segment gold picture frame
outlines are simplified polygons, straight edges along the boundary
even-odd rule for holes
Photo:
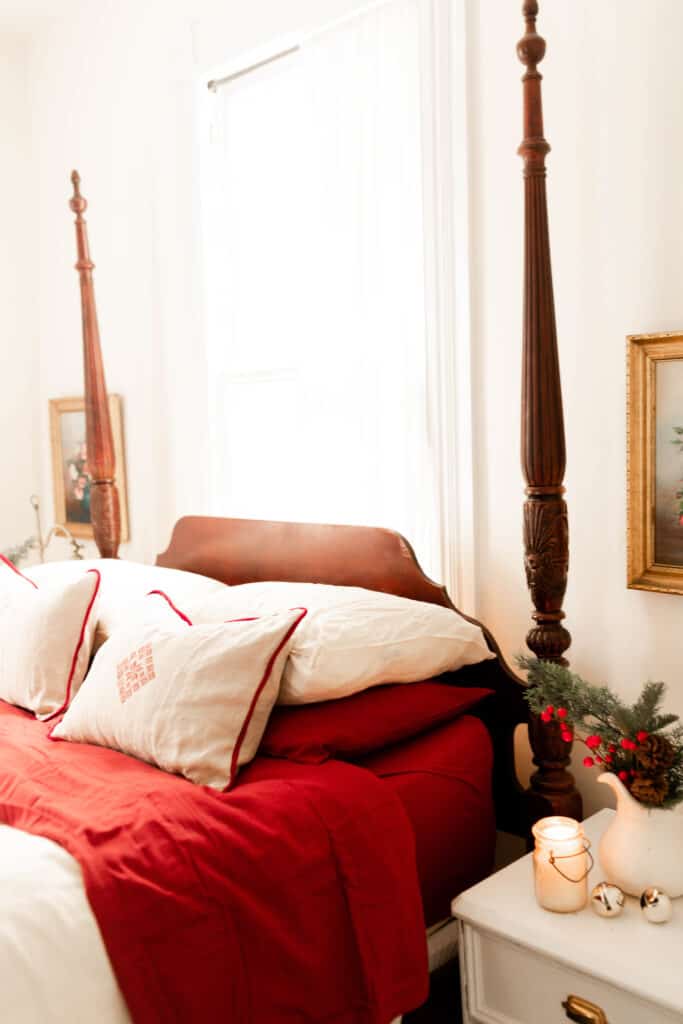
[[[87,453],[85,449],[85,402],[83,397],[53,399],[49,401],[55,523],[65,526],[77,538],[92,539],[94,535],[90,518],[89,501],[89,476],[87,468]],[[109,395],[109,406],[116,462],[116,483],[119,491],[121,520],[121,542],[129,541],[129,529],[121,395]]]
[[[683,332],[627,336],[628,388],[627,411],[628,453],[628,567],[627,584],[629,588],[683,595]]]

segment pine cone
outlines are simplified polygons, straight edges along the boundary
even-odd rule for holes
[[[642,803],[655,806],[661,806],[668,795],[669,789],[669,780],[664,774],[648,775],[638,772],[633,778],[630,787],[630,791],[633,797]]]
[[[658,735],[649,735],[638,748],[635,753],[635,757],[640,767],[650,773],[659,774],[664,772],[672,766],[676,756],[674,748],[671,743],[666,737]]]

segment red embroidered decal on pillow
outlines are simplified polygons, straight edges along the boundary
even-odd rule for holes
[[[123,703],[142,687],[156,678],[152,652],[152,645],[148,643],[144,645],[120,662],[117,666],[117,683],[121,701]]]

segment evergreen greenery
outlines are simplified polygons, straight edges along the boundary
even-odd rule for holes
[[[517,660],[520,667],[528,672],[528,685],[524,695],[532,711],[547,722],[557,720],[567,737],[575,730],[578,737],[590,749],[584,763],[617,773],[638,800],[653,806],[671,807],[683,800],[683,727],[677,715],[663,712],[661,706],[666,689],[664,682],[647,681],[634,705],[625,704],[608,686],[591,684],[565,666],[521,655]]]
[[[14,565],[18,567],[38,545],[35,538],[31,537],[21,544],[10,548],[0,552],[4,557]]]

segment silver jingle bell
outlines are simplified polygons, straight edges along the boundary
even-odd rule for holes
[[[640,905],[643,915],[647,921],[654,924],[665,923],[671,919],[673,913],[672,902],[669,896],[662,890],[656,887],[649,887],[641,894],[640,901]]]
[[[617,886],[608,882],[602,881],[594,886],[591,893],[591,906],[593,910],[598,916],[606,918],[616,917],[621,913],[624,906],[625,898],[623,891]]]

